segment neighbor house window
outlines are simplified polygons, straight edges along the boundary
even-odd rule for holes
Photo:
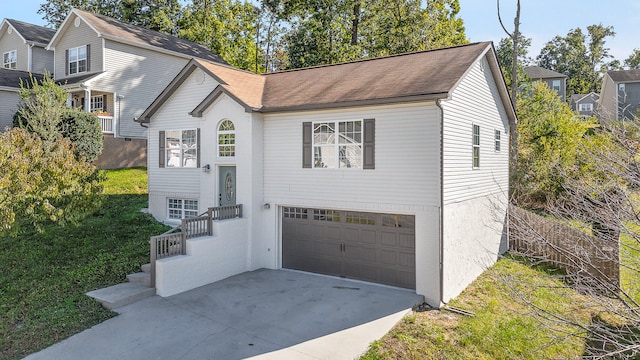
[[[235,157],[235,127],[233,123],[229,120],[225,120],[220,123],[218,130],[218,157]]]
[[[98,111],[102,112],[103,110],[104,112],[104,99],[103,95],[98,95],[100,96],[92,96],[90,106],[91,104],[91,112]]]
[[[555,91],[560,92],[561,88],[561,80],[553,80],[552,83],[552,89],[557,90]]]
[[[494,149],[497,153],[498,152],[501,150],[501,133],[499,130],[495,130],[494,140],[495,144]]]
[[[169,198],[168,201],[168,215],[169,219],[180,219],[198,217],[198,200],[181,199]]]
[[[17,67],[17,51],[15,50],[11,50],[13,51],[5,52],[3,55],[3,68],[10,69],[16,69]]]
[[[72,48],[68,50],[68,61],[67,66],[68,74],[74,74],[86,72],[88,70],[87,63],[87,46],[79,46],[81,47]]]
[[[195,129],[190,129],[188,130],[171,130],[164,132],[165,140],[165,151],[166,167],[176,167],[193,168],[198,167],[198,131]]]
[[[472,158],[473,168],[478,168],[480,165],[480,126],[474,124],[473,127],[472,151]]]
[[[579,107],[579,111],[584,112],[589,112],[593,110],[593,104],[589,103],[584,103],[586,104],[580,104]]]
[[[313,168],[351,168],[362,169],[362,120],[350,121],[321,122],[313,124]]]

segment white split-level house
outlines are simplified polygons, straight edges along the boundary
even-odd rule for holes
[[[157,220],[176,224],[181,218],[198,216],[210,207],[242,205],[242,217],[214,222],[213,235],[186,240],[186,254],[155,260],[155,290],[161,297],[176,294],[232,275],[261,268],[294,269],[390,285],[414,290],[433,306],[439,306],[457,295],[486,268],[494,263],[507,246],[508,124],[515,116],[491,43],[484,42],[437,50],[260,75],[237,70],[226,65],[195,59],[191,60],[137,120],[148,130],[148,166],[149,210]]]
[[[12,126],[13,117],[16,112],[20,99],[19,95],[21,80],[24,85],[29,85],[32,73],[36,79],[40,79],[46,71],[53,72],[53,52],[45,49],[55,32],[51,29],[11,19],[4,19],[0,25],[0,53],[2,57],[2,65],[0,69],[0,133],[6,128]]]
[[[193,57],[226,64],[220,57],[201,45],[158,32],[131,25],[111,18],[73,8],[55,33],[46,48],[54,53],[53,78],[69,91],[68,106],[82,108],[99,116],[104,136],[104,150],[96,165],[102,168],[117,168],[135,166],[146,166],[146,131],[134,121]]]

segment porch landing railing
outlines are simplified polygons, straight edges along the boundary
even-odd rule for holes
[[[156,260],[173,256],[182,255],[186,255],[186,240],[188,239],[213,235],[213,221],[230,219],[235,218],[242,218],[242,204],[225,206],[210,208],[198,217],[183,219],[180,225],[160,235],[151,237],[150,241],[151,287],[155,287]]]

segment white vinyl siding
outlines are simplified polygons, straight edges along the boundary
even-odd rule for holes
[[[167,156],[159,153],[159,132],[180,127],[184,129],[194,129],[203,127],[202,118],[195,118],[187,113],[192,110],[219,84],[207,75],[203,84],[198,85],[194,79],[194,73],[185,82],[164,104],[152,118],[149,125],[148,152],[148,182],[150,209],[155,216],[160,219],[167,219],[169,215],[166,211],[167,198],[200,199],[200,177],[203,173],[201,168],[159,168],[159,156]],[[198,203],[205,208],[211,204]],[[201,129],[201,134],[207,133]],[[203,161],[202,165],[208,163]],[[214,187],[213,183],[209,186]]]
[[[266,114],[264,118],[264,184],[265,198],[282,203],[299,204],[313,204],[318,207],[333,208],[381,209],[397,209],[399,205],[406,211],[413,206],[433,206],[439,204],[439,167],[440,141],[439,111],[433,102],[428,103],[356,108],[341,110],[314,111],[294,113]],[[375,171],[354,171],[350,169],[326,169],[319,171],[302,168],[302,122],[316,123],[367,118],[375,119]]]
[[[66,77],[71,77],[78,76],[78,74],[72,74],[68,73],[68,61],[66,57],[65,50],[82,46],[90,45],[89,48],[90,52],[86,55],[89,57],[89,63],[87,73],[95,73],[103,71],[102,64],[103,53],[102,44],[102,39],[98,37],[97,33],[82,21],[78,27],[73,26],[73,19],[69,19],[71,23],[64,33],[57,35],[61,38],[55,45],[55,68],[54,75],[56,80],[64,79]]]
[[[149,106],[186,64],[188,60],[186,59],[107,40],[104,48],[105,60],[105,73],[90,83],[93,89],[123,96],[122,100],[116,104],[116,111],[119,115],[118,136],[122,137],[145,138],[145,129],[132,120],[137,117]],[[92,66],[97,60],[92,59]],[[193,109],[193,107],[186,112],[183,116]]]
[[[508,188],[508,151],[495,152],[495,140],[486,129],[499,130],[504,134],[508,133],[508,121],[505,109],[500,99],[496,85],[490,72],[488,64],[482,67],[477,62],[472,67],[453,92],[450,100],[441,101],[444,111],[443,146],[444,150],[443,161],[443,204],[467,200],[496,193]],[[472,124],[478,125],[480,129],[480,168],[472,169],[472,152],[470,148]],[[507,142],[503,142],[506,147]]]

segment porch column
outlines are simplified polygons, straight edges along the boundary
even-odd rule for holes
[[[84,109],[86,112],[90,112],[91,110],[91,90],[89,89],[85,89],[84,92],[85,101],[84,102]]]
[[[67,93],[66,106],[67,108],[71,108],[72,106],[72,95],[70,91],[68,92]]]

